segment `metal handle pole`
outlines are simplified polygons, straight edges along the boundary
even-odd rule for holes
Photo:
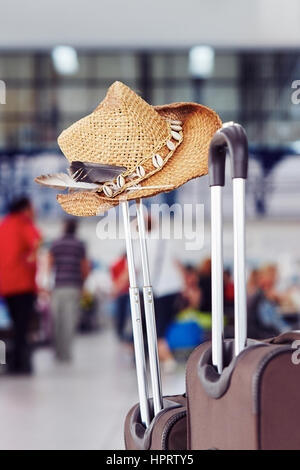
[[[143,336],[141,311],[140,302],[139,290],[137,286],[133,251],[128,202],[125,201],[121,203],[122,208],[125,232],[126,246],[130,288],[129,289],[131,311],[133,332],[134,346],[137,377],[139,399],[141,418],[142,423],[148,428],[150,421],[147,380],[145,354]]]
[[[211,249],[212,271],[212,359],[213,363],[217,368],[219,373],[222,374],[223,364],[223,341],[224,321],[223,268],[223,234],[222,225],[223,221],[222,208],[222,186],[211,186]]]
[[[142,199],[141,201],[136,201],[137,216],[142,265],[143,277],[143,293],[145,313],[148,344],[149,356],[150,371],[152,387],[154,410],[155,415],[162,410],[163,406],[160,371],[159,364],[156,327],[153,291],[151,284],[146,239]]]
[[[234,237],[234,289],[235,295],[234,299],[235,311],[235,355],[237,355],[246,347],[247,331],[247,305],[246,282],[245,243],[245,179],[241,178],[235,178],[233,181],[233,215]]]
[[[216,133],[212,139],[209,151],[209,163],[210,187],[224,186],[225,182],[225,169],[226,153],[228,152],[231,158],[231,168],[233,183],[233,201],[234,237],[234,282],[235,298],[234,302],[235,306],[235,354],[237,355],[243,350],[246,345],[247,337],[247,313],[246,290],[245,259],[245,180],[247,179],[248,167],[248,143],[245,131],[241,125],[232,122],[224,124]],[[217,244],[219,236],[218,230],[212,225],[212,237],[212,245]],[[223,286],[216,287],[218,281],[215,273],[212,283],[212,288],[216,291],[223,290]],[[217,332],[215,340],[219,345],[220,332]],[[212,203],[214,198],[216,199],[220,196],[212,192]],[[218,364],[220,352],[215,359],[215,363]],[[213,222],[213,210],[219,211],[212,207],[212,224]],[[216,200],[216,205],[221,204]],[[218,219],[213,223],[218,224]],[[220,314],[218,309],[216,315]]]

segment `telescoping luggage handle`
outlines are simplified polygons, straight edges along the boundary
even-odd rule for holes
[[[151,418],[150,413],[148,392],[147,375],[143,332],[139,289],[137,284],[135,268],[135,264],[129,213],[129,206],[127,200],[121,203],[123,214],[126,244],[127,258],[129,277],[129,292],[132,321],[134,346],[139,399],[141,420],[144,425],[148,428]],[[154,415],[158,414],[163,407],[160,372],[158,354],[154,302],[152,288],[150,280],[150,275],[146,241],[142,200],[140,199],[136,204],[142,266],[143,276],[143,291],[149,359],[151,383],[152,387],[154,411]]]
[[[225,168],[226,154],[230,154],[233,185],[233,215],[234,237],[234,290],[235,294],[234,303],[235,356],[239,354],[244,348],[246,344],[247,334],[246,280],[245,269],[245,182],[248,170],[248,143],[246,134],[242,126],[231,122],[225,124],[216,133],[211,141],[209,153],[209,175],[211,191],[211,246],[212,268],[212,357],[213,363],[221,374],[223,366],[223,347],[224,313],[223,270],[223,244],[222,189],[225,184]]]

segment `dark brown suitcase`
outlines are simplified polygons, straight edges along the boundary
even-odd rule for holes
[[[300,449],[300,367],[296,352],[292,347],[296,339],[300,345],[300,332],[290,332],[275,338],[268,344],[249,340],[248,345],[237,357],[233,359],[233,340],[225,341],[224,361],[228,362],[220,376],[211,362],[211,343],[205,343],[195,350],[190,357],[187,367],[188,427],[188,449],[255,450],[279,450]]]
[[[193,352],[188,361],[187,370],[188,449],[252,450],[257,449],[300,449],[300,370],[299,359],[300,351],[294,349],[300,346],[300,332],[290,332],[264,342],[247,339],[246,283],[245,272],[245,182],[247,175],[248,147],[246,134],[240,125],[229,123],[217,132],[211,142],[209,157],[209,168],[212,203],[211,209],[212,225],[211,229],[212,267],[212,342],[203,344]],[[225,181],[225,161],[227,152],[230,153],[234,194],[234,274],[235,296],[235,340],[223,340],[223,264],[222,241],[222,187]]]
[[[183,394],[164,398],[164,409],[156,415],[147,429],[141,422],[139,404],[135,405],[129,412],[126,418],[125,425],[125,445],[127,450],[187,450],[187,429],[186,406],[186,398]]]

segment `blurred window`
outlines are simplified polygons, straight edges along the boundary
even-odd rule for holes
[[[300,55],[298,50],[282,51],[261,51],[215,50],[212,70],[208,79],[191,76],[189,64],[189,49],[177,51],[166,50],[128,51],[77,50],[79,68],[73,75],[60,75],[54,68],[50,51],[0,52],[0,80],[5,80],[7,95],[5,104],[0,105],[0,158],[1,170],[6,166],[10,172],[15,171],[20,154],[37,155],[47,151],[58,155],[57,137],[64,128],[93,111],[105,95],[108,87],[115,80],[123,81],[143,96],[146,100],[155,105],[179,101],[196,101],[215,109],[224,121],[237,121],[246,127],[250,145],[275,147],[279,145],[287,145],[299,139],[300,105],[291,104],[292,81],[300,78]],[[47,196],[43,202],[44,211],[56,213],[49,202],[49,194],[46,190]],[[37,175],[29,173],[26,177],[27,183],[21,182],[23,188]],[[263,171],[262,181],[267,175],[264,158],[260,155]],[[4,200],[7,201],[9,188],[4,184],[2,191]],[[261,207],[268,209],[268,201],[262,201]]]
[[[292,141],[298,138],[297,133],[300,114],[300,106],[293,105],[291,101],[291,82],[300,77],[300,58],[298,51],[270,51],[268,52],[215,50],[213,73],[207,80],[199,80],[192,77],[189,71],[189,50],[175,51],[149,51],[144,52],[130,51],[103,52],[93,51],[78,51],[79,68],[75,74],[66,76],[60,75],[54,69],[50,52],[12,52],[0,53],[0,79],[6,81],[7,93],[6,105],[1,105],[0,126],[0,149],[47,148],[56,147],[56,137],[63,128],[92,111],[105,95],[108,86],[115,80],[122,80],[140,93],[153,104],[161,104],[176,101],[198,101],[215,109],[221,116],[223,120],[236,120],[242,123],[247,129],[250,141],[254,143],[272,144]]]

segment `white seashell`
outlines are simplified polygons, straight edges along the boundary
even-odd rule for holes
[[[113,195],[113,190],[110,186],[106,185],[103,185],[103,190],[104,194],[108,197],[112,197]]]
[[[168,140],[166,144],[170,151],[176,150],[175,149],[176,147],[174,143],[170,140]]]
[[[136,172],[138,177],[141,178],[145,176],[145,170],[141,165],[136,168]]]
[[[162,167],[164,162],[162,157],[158,154],[157,154],[152,157],[152,161],[155,168],[160,168]]]
[[[182,130],[182,126],[180,125],[175,125],[173,124],[170,126],[172,130],[176,131],[180,131]]]
[[[117,186],[120,190],[125,184],[125,178],[121,175],[120,174],[117,178]]]
[[[182,125],[182,121],[178,120],[174,120],[170,121],[171,123],[171,125]]]
[[[182,140],[181,139],[181,135],[177,132],[175,131],[171,131],[171,134],[173,138],[174,139],[178,141]]]

